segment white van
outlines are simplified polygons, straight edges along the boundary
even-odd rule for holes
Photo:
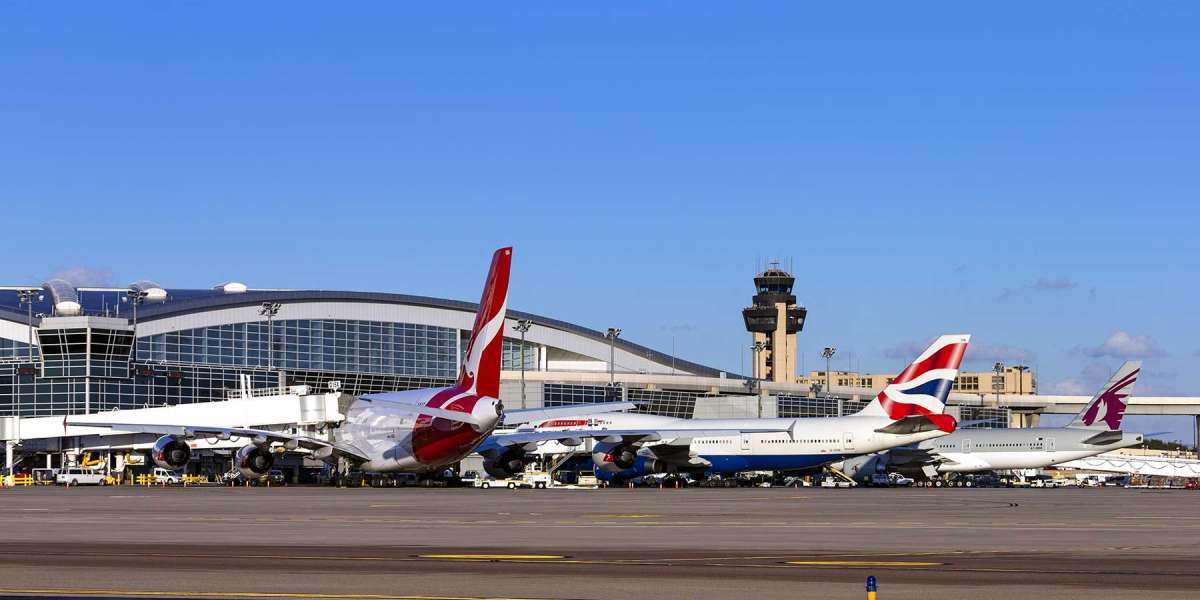
[[[172,485],[181,483],[181,478],[178,472],[159,467],[157,467],[152,470],[151,474],[154,479],[154,483],[159,484],[168,484]]]
[[[98,470],[75,467],[69,467],[69,468],[61,470],[56,474],[55,483],[65,485],[100,485],[102,486],[107,484],[107,476],[102,472]]]

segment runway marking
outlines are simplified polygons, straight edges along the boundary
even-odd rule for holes
[[[592,515],[585,515],[590,518],[626,518],[630,519],[651,518],[659,517],[662,515],[652,514],[590,514]]]
[[[461,560],[553,560],[567,558],[562,555],[513,554],[423,554],[418,556],[419,558]]]
[[[827,560],[823,561],[788,561],[785,563],[789,565],[806,566],[834,566],[857,567],[926,567],[943,566],[945,563],[937,562],[907,561],[855,561],[833,560]]]
[[[491,596],[440,596],[418,595],[360,594],[302,593],[276,592],[189,592],[146,590],[64,589],[49,588],[45,589],[31,588],[27,589],[11,588],[0,588],[0,594],[24,594],[96,596],[124,596],[186,598],[314,598],[336,600],[546,600],[548,599],[495,597]]]

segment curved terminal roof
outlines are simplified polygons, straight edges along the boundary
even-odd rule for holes
[[[264,302],[296,303],[313,302],[373,303],[414,306],[474,313],[478,305],[472,302],[402,294],[342,291],[310,290],[249,290],[243,293],[227,293],[219,286],[215,289],[170,289],[164,302],[142,304],[138,309],[139,324],[184,315],[260,304]],[[720,377],[724,371],[678,358],[618,337],[615,344],[617,348],[663,365],[673,365],[680,371],[707,377]],[[79,294],[71,287],[70,292],[83,306],[83,314],[113,316],[114,311],[119,310],[122,317],[131,316],[128,303],[122,301],[120,292],[86,292]],[[562,331],[606,344],[610,343],[602,332],[557,319],[510,309],[507,316],[511,319],[527,319],[537,325]],[[0,318],[24,324],[27,320],[26,306],[18,304],[16,292],[0,292]],[[35,302],[34,312],[51,316],[53,304],[48,297],[41,302]],[[727,378],[738,378],[736,374],[726,373]],[[68,291],[59,289],[65,295]]]

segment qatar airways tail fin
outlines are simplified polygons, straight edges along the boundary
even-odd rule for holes
[[[1126,398],[1131,395],[1136,381],[1140,373],[1141,361],[1128,361],[1111,377],[1103,390],[1096,395],[1092,399],[1067,427],[1113,431],[1119,431],[1127,405]]]
[[[458,379],[458,386],[479,396],[499,397],[502,344],[512,252],[511,246],[495,251],[493,258]]]
[[[940,429],[951,433],[955,427],[955,419],[950,415],[943,414],[947,398],[958,372],[970,339],[970,335],[943,335],[936,340],[905,369],[870,403],[857,414],[865,416],[886,416],[898,422],[882,430],[887,433],[911,433],[918,430]]]

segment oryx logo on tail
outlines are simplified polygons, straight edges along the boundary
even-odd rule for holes
[[[1119,430],[1127,407],[1126,399],[1131,393],[1140,371],[1140,361],[1128,361],[1110,379],[1105,389],[1095,396],[1069,426],[1106,429],[1114,431]]]

